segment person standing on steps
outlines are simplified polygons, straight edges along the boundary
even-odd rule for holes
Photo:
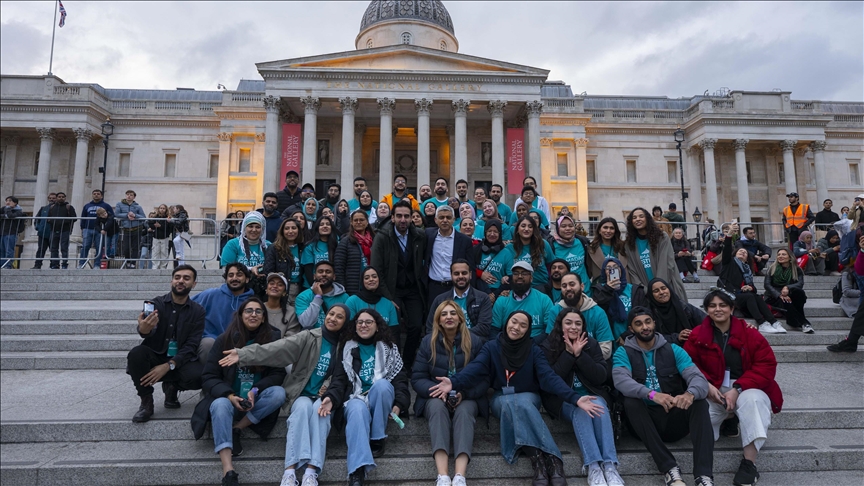
[[[139,258],[141,231],[146,228],[146,215],[143,209],[134,199],[138,196],[134,190],[128,190],[125,194],[125,198],[116,204],[114,210],[114,214],[119,221],[120,231],[120,251],[125,261],[125,268],[130,269],[136,268],[135,261]]]
[[[798,242],[801,232],[806,230],[816,219],[811,210],[808,204],[800,204],[799,195],[797,192],[792,192],[786,195],[789,205],[783,208],[782,213],[782,221],[785,227],[788,239],[790,249],[794,243]]]
[[[49,209],[56,199],[56,193],[50,193],[47,198],[48,204],[41,207],[36,215],[39,218],[34,221],[37,233],[37,248],[35,256],[36,260],[32,269],[42,269],[42,259],[46,252],[50,250],[50,243],[51,233],[47,219]]]
[[[637,207],[630,212],[626,219],[626,233],[625,248],[629,261],[627,266],[628,278],[631,283],[646,286],[653,278],[658,277],[663,279],[671,284],[675,293],[683,299],[687,298],[685,289],[682,281],[678,276],[678,270],[675,260],[675,256],[670,237],[659,228],[652,216],[645,208]]]
[[[420,210],[419,202],[415,199],[413,195],[407,192],[407,178],[402,174],[395,174],[393,182],[393,191],[382,198],[380,202],[385,203],[391,208],[391,213],[397,203],[403,200],[407,200],[410,204],[412,210]]]
[[[278,194],[271,192],[264,193],[262,200],[262,207],[256,210],[264,217],[266,224],[266,231],[265,238],[269,243],[274,243],[278,234],[278,229],[281,222],[281,214],[278,210]]]
[[[285,187],[277,193],[277,200],[278,202],[276,212],[281,216],[283,212],[292,206],[299,205],[301,200],[299,185],[300,180],[299,175],[296,171],[291,170],[286,173],[285,180]]]
[[[14,252],[18,234],[24,229],[23,213],[23,209],[18,205],[18,198],[14,196],[8,196],[5,200],[5,204],[0,212],[0,260],[0,268],[7,269],[12,269]]]
[[[68,269],[68,261],[69,239],[77,217],[76,210],[66,200],[66,194],[62,192],[57,192],[55,201],[50,207],[48,213],[48,226],[52,233],[50,246],[51,252],[51,259],[50,268],[55,269]],[[139,247],[136,246],[134,259],[138,257],[137,252]],[[62,254],[62,263],[59,259]]]
[[[864,333],[864,292],[860,292],[858,308],[848,335],[838,343],[830,345],[826,348],[832,352],[856,352],[859,340]],[[860,289],[864,288],[864,235],[858,239],[859,251],[854,263],[853,278],[857,278],[858,288]]]
[[[82,245],[79,259],[78,267],[83,268],[86,264],[90,249],[97,248],[96,261],[100,259],[102,249],[96,247],[99,247],[102,236],[97,229],[96,213],[97,209],[101,207],[107,211],[110,217],[114,218],[114,209],[107,203],[103,199],[103,192],[99,189],[94,189],[91,194],[93,199],[83,207],[81,215],[82,219],[80,225],[82,232]]]
[[[129,352],[127,358],[127,372],[131,377],[141,401],[139,408],[133,417],[133,422],[147,422],[154,413],[153,385],[161,381],[165,397],[164,406],[170,409],[181,408],[177,393],[181,390],[196,390],[201,388],[202,361],[198,359],[198,348],[205,325],[205,308],[189,298],[189,294],[197,282],[197,271],[188,264],[173,269],[170,293],[152,300],[153,310],[148,316],[143,312],[138,315],[137,333],[145,340]]]

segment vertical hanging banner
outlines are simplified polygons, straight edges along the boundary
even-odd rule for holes
[[[283,182],[287,173],[292,170],[300,174],[301,170],[300,150],[301,144],[301,124],[291,123],[284,123],[282,127],[282,144],[279,185]]]
[[[518,128],[507,128],[507,175],[508,185],[507,190],[508,194],[521,194],[522,187],[522,182],[525,176],[524,129]]]

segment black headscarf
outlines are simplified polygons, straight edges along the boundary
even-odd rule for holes
[[[649,302],[649,306],[657,322],[657,332],[661,334],[667,334],[678,333],[685,329],[690,329],[690,324],[685,311],[683,302],[675,294],[671,285],[661,278],[653,278],[648,285],[647,297]],[[663,283],[669,289],[670,295],[669,301],[665,303],[660,303],[655,300],[653,293],[653,285],[656,283]]]
[[[421,212],[423,216],[424,220],[424,224],[425,228],[437,228],[437,224],[435,221],[435,214],[431,215],[426,215],[425,209],[428,204],[431,204],[436,207],[437,212],[437,206],[434,202],[428,201],[423,203],[421,207]]]
[[[381,288],[382,284],[381,279],[381,273],[377,271],[374,267],[369,266],[361,273],[359,289],[355,294],[362,300],[368,304],[377,304],[383,296],[381,293]],[[370,270],[374,270],[379,277],[379,284],[374,292],[366,289],[363,282],[365,274]]]
[[[339,303],[335,303],[330,308],[338,307],[342,309],[345,314],[345,322],[341,330],[337,332],[334,332],[327,329],[326,325],[321,325],[322,334],[322,338],[335,347],[340,341],[343,331],[349,326],[351,311],[345,304]]]
[[[483,253],[488,253],[492,252],[497,254],[499,252],[503,249],[503,233],[501,220],[496,219],[485,220],[484,231],[484,236],[481,247]],[[488,230],[492,227],[497,228],[499,235],[498,241],[494,244],[489,243],[486,237]]]
[[[358,195],[357,201],[358,199],[359,208],[368,213],[374,209],[374,199],[369,191],[365,190]],[[360,200],[360,199],[364,193],[369,194],[370,199],[370,203],[364,206]]]
[[[531,328],[532,318],[526,311],[518,310],[509,314],[505,322],[504,327],[498,338],[500,349],[500,354],[502,362],[507,370],[514,372],[520,369],[532,354],[533,341],[531,338]],[[511,340],[508,335],[506,328],[508,322],[516,313],[520,313],[528,317],[529,327],[521,339],[516,340]]]

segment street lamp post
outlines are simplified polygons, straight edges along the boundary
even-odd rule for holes
[[[107,162],[109,139],[112,134],[113,136],[114,126],[110,121],[109,117],[101,126],[101,132],[103,136],[104,153],[103,166],[98,170],[102,175],[102,179],[101,190],[104,198],[105,191]]]
[[[683,163],[682,144],[685,139],[685,132],[681,129],[680,124],[674,133],[674,138],[677,144],[677,148],[679,155],[679,162],[681,186],[682,208],[682,215],[686,223],[687,210],[686,207],[686,200],[688,195],[685,191],[684,180]],[[685,226],[685,234],[686,232],[686,224]]]
[[[702,214],[697,206],[693,214],[693,219],[696,224],[696,237],[697,245],[696,243],[697,248],[701,248],[701,234],[699,230],[699,223],[701,222]]]

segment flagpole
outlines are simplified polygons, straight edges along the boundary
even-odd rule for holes
[[[49,68],[48,75],[52,75],[53,62],[53,58],[54,44],[57,24],[56,20],[58,5],[59,0],[55,0],[54,19],[53,23],[52,36],[51,48],[49,64]]]

